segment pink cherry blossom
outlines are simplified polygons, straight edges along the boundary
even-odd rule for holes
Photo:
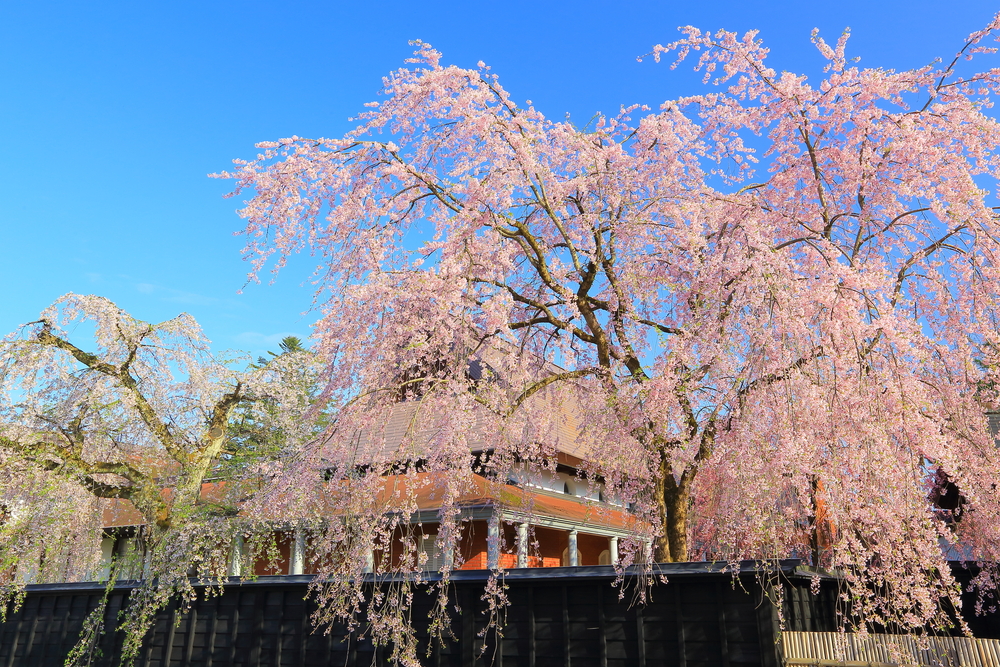
[[[341,138],[260,144],[261,155],[225,174],[248,199],[241,213],[255,275],[303,250],[316,255],[323,316],[316,329],[338,422],[324,443],[308,450],[281,488],[286,499],[318,468],[386,474],[400,459],[422,460],[448,499],[469,483],[470,441],[489,443],[485,473],[499,475],[521,461],[544,464],[569,420],[578,425],[572,446],[586,453],[583,470],[604,480],[608,494],[628,500],[654,537],[657,560],[798,557],[842,571],[858,592],[857,610],[864,621],[911,628],[949,624],[943,601],[958,602],[944,552],[958,548],[984,564],[1000,557],[1000,500],[994,492],[1000,460],[985,415],[996,406],[999,225],[994,205],[1000,126],[987,112],[1000,81],[1000,70],[959,67],[1000,25],[996,20],[969,39],[955,60],[899,72],[858,67],[846,56],[847,32],[832,47],[814,33],[813,42],[827,64],[823,80],[771,69],[758,35],[683,29],[681,39],[652,52],[703,70],[712,92],[665,102],[657,113],[631,107],[582,128],[518,106],[491,71],[444,65],[438,52],[420,42],[410,66],[385,77],[381,101],[357,116],[358,128]],[[945,469],[968,503],[962,522],[946,522],[928,499],[931,472]],[[402,443],[384,448],[384,428],[400,397],[421,398]],[[498,379],[491,383],[469,380],[466,367],[487,359]],[[333,502],[349,517],[359,496],[346,493]],[[394,498],[404,518],[413,507],[412,492]],[[373,498],[381,485],[365,476],[356,483]],[[367,506],[367,521],[382,522],[386,507]]]

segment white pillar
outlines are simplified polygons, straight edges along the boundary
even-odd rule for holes
[[[528,540],[528,533],[529,523],[523,522],[518,525],[518,537],[517,568],[528,568],[528,553],[529,549]]]
[[[294,575],[300,575],[304,573],[305,550],[306,550],[305,537],[305,532],[300,528],[296,528],[293,541],[291,547],[289,574]]]
[[[365,552],[365,565],[362,572],[366,574],[374,572],[374,553],[373,549],[369,547]]]
[[[498,569],[499,565],[500,547],[500,537],[499,520],[495,515],[488,521],[487,548],[487,568],[491,570]]]
[[[619,557],[618,548],[618,542],[619,538],[616,536],[610,538],[609,543],[609,548],[610,564],[614,565],[618,564]]]
[[[578,538],[578,531],[574,529],[569,534],[569,543],[568,547],[569,565],[574,567],[579,565]]]
[[[446,570],[449,571],[453,569],[455,561],[454,550],[454,543],[451,539],[447,540],[442,553],[442,570]]]
[[[106,581],[110,578],[112,565],[114,554],[115,539],[112,537],[103,537],[101,543],[101,565],[97,575],[97,581]]]
[[[35,554],[36,557],[26,563],[24,560],[20,561],[17,566],[17,577],[18,583],[26,585],[40,583],[40,570],[39,563],[41,559],[40,554]]]
[[[238,535],[234,540],[230,562],[229,570],[228,574],[231,576],[241,576],[242,572],[243,559],[244,555],[244,540],[242,535]]]

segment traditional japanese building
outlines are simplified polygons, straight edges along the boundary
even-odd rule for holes
[[[473,472],[470,486],[452,501],[459,511],[462,535],[454,552],[442,553],[436,537],[441,506],[439,473],[414,472],[384,476],[385,489],[407,485],[418,510],[410,517],[425,570],[439,570],[444,559],[451,559],[454,569],[473,570],[609,565],[617,563],[622,539],[636,539],[642,528],[626,504],[606,496],[602,478],[587,478],[583,470],[584,451],[579,436],[580,420],[578,411],[566,409],[554,428],[550,450],[554,453],[543,470],[520,463],[503,474]],[[375,455],[391,460],[397,458],[402,468],[417,466],[422,446],[433,441],[432,432],[407,433],[420,400],[398,402],[379,438],[359,437],[358,459],[361,464]],[[276,562],[260,562],[254,567],[257,575],[310,574],[312,568],[308,533],[287,527],[288,517],[275,517],[276,546],[280,557]],[[101,545],[104,564],[101,574],[106,578],[113,554],[122,555],[143,523],[141,515],[126,501],[111,501],[104,513],[105,537]],[[371,554],[369,568],[378,571],[382,565],[400,557],[397,539],[386,550]],[[473,436],[470,440],[473,462],[491,456],[490,442]],[[225,482],[204,483],[201,495],[210,503],[224,495]],[[341,511],[331,505],[326,511],[331,518]],[[245,574],[234,564],[231,575]],[[382,504],[391,509],[391,500]]]

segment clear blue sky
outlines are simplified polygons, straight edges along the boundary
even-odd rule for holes
[[[808,38],[814,26],[832,43],[846,26],[853,30],[849,49],[864,65],[903,69],[953,55],[968,34],[986,24],[1000,5],[977,1],[882,0],[833,2],[776,1],[594,2],[580,0],[489,2],[336,2],[274,1],[20,2],[0,2],[0,204],[0,336],[31,320],[58,296],[69,291],[106,295],[143,320],[160,321],[185,310],[195,316],[218,348],[240,348],[259,354],[287,334],[309,335],[312,321],[311,257],[301,257],[272,284],[245,285],[247,268],[240,255],[238,201],[223,199],[230,186],[205,174],[230,167],[232,158],[254,156],[256,142],[290,136],[339,136],[351,126],[346,119],[375,97],[383,75],[400,65],[412,50],[407,41],[420,38],[444,52],[446,62],[469,67],[486,60],[518,101],[529,99],[549,117],[582,119],[632,103],[651,104],[699,90],[697,76],[635,57],[675,38],[677,26],[691,24],[707,29],[760,30],[777,69],[816,71],[819,60]]]

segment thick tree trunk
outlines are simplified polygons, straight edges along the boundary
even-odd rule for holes
[[[811,557],[811,564],[815,566],[825,566],[834,537],[834,527],[831,523],[824,498],[824,486],[822,480],[816,475],[810,475],[810,505],[809,528],[809,545]]]
[[[654,541],[654,560],[658,562],[681,562],[689,560],[688,543],[688,510],[690,497],[689,480],[683,477],[681,483],[677,483],[668,460],[661,459],[660,469],[655,490],[656,501],[659,509],[659,516],[663,531]]]

